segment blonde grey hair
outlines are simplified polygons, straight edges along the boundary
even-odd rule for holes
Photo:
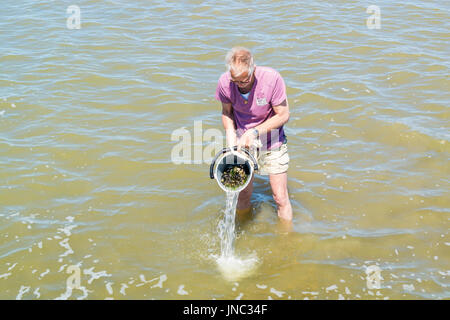
[[[236,77],[240,76],[243,72],[247,71],[249,75],[253,73],[255,65],[253,60],[253,56],[249,49],[240,46],[236,46],[231,49],[226,55],[225,60],[228,71],[233,72]]]

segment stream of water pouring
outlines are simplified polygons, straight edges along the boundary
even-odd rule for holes
[[[228,191],[226,195],[226,206],[223,219],[219,223],[218,228],[221,247],[221,251],[220,255],[217,259],[218,266],[223,275],[227,280],[236,281],[243,277],[248,276],[256,267],[258,260],[255,255],[242,259],[235,254],[235,237],[236,239],[235,225],[236,209],[239,193],[240,192],[232,192]]]
[[[226,206],[223,220],[220,221],[218,226],[220,241],[221,239],[221,257],[226,258],[232,257],[234,254],[235,228],[235,223],[236,209],[239,192],[228,191],[226,194]]]

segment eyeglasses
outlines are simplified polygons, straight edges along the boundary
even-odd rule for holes
[[[253,73],[250,73],[246,80],[242,81],[238,81],[231,79],[229,80],[232,82],[236,84],[247,84],[251,82],[252,74]]]

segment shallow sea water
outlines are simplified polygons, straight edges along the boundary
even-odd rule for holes
[[[81,28],[71,30],[66,27],[68,1],[5,1],[0,14],[0,299],[449,299],[450,239],[448,234],[450,213],[449,156],[449,36],[450,6],[444,1],[376,1],[381,10],[381,29],[370,29],[366,26],[368,2],[358,1],[125,1],[77,1],[81,14]],[[291,233],[278,220],[267,177],[256,176],[251,216],[236,219],[235,256],[255,261],[255,267],[237,279],[225,276],[230,269],[216,261],[221,249],[217,228],[225,208],[226,195],[209,176],[209,156],[198,163],[174,165],[170,155],[177,142],[171,139],[173,131],[184,127],[190,134],[195,147],[206,148],[210,142],[200,140],[206,129],[222,129],[220,104],[213,97],[218,78],[225,71],[224,58],[227,50],[238,43],[253,50],[256,64],[277,68],[286,82],[291,114],[286,130],[290,159],[288,186],[294,213]],[[367,271],[377,267],[380,273],[380,287],[369,286]],[[66,282],[79,272],[80,286],[69,291]],[[194,122],[201,121],[203,132],[194,131]]]

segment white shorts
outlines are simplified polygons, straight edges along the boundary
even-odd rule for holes
[[[255,173],[262,175],[267,175],[278,174],[282,173],[287,172],[289,165],[289,157],[288,152],[287,143],[285,142],[278,148],[274,150],[269,150],[259,151],[257,159],[258,165],[258,171]]]

